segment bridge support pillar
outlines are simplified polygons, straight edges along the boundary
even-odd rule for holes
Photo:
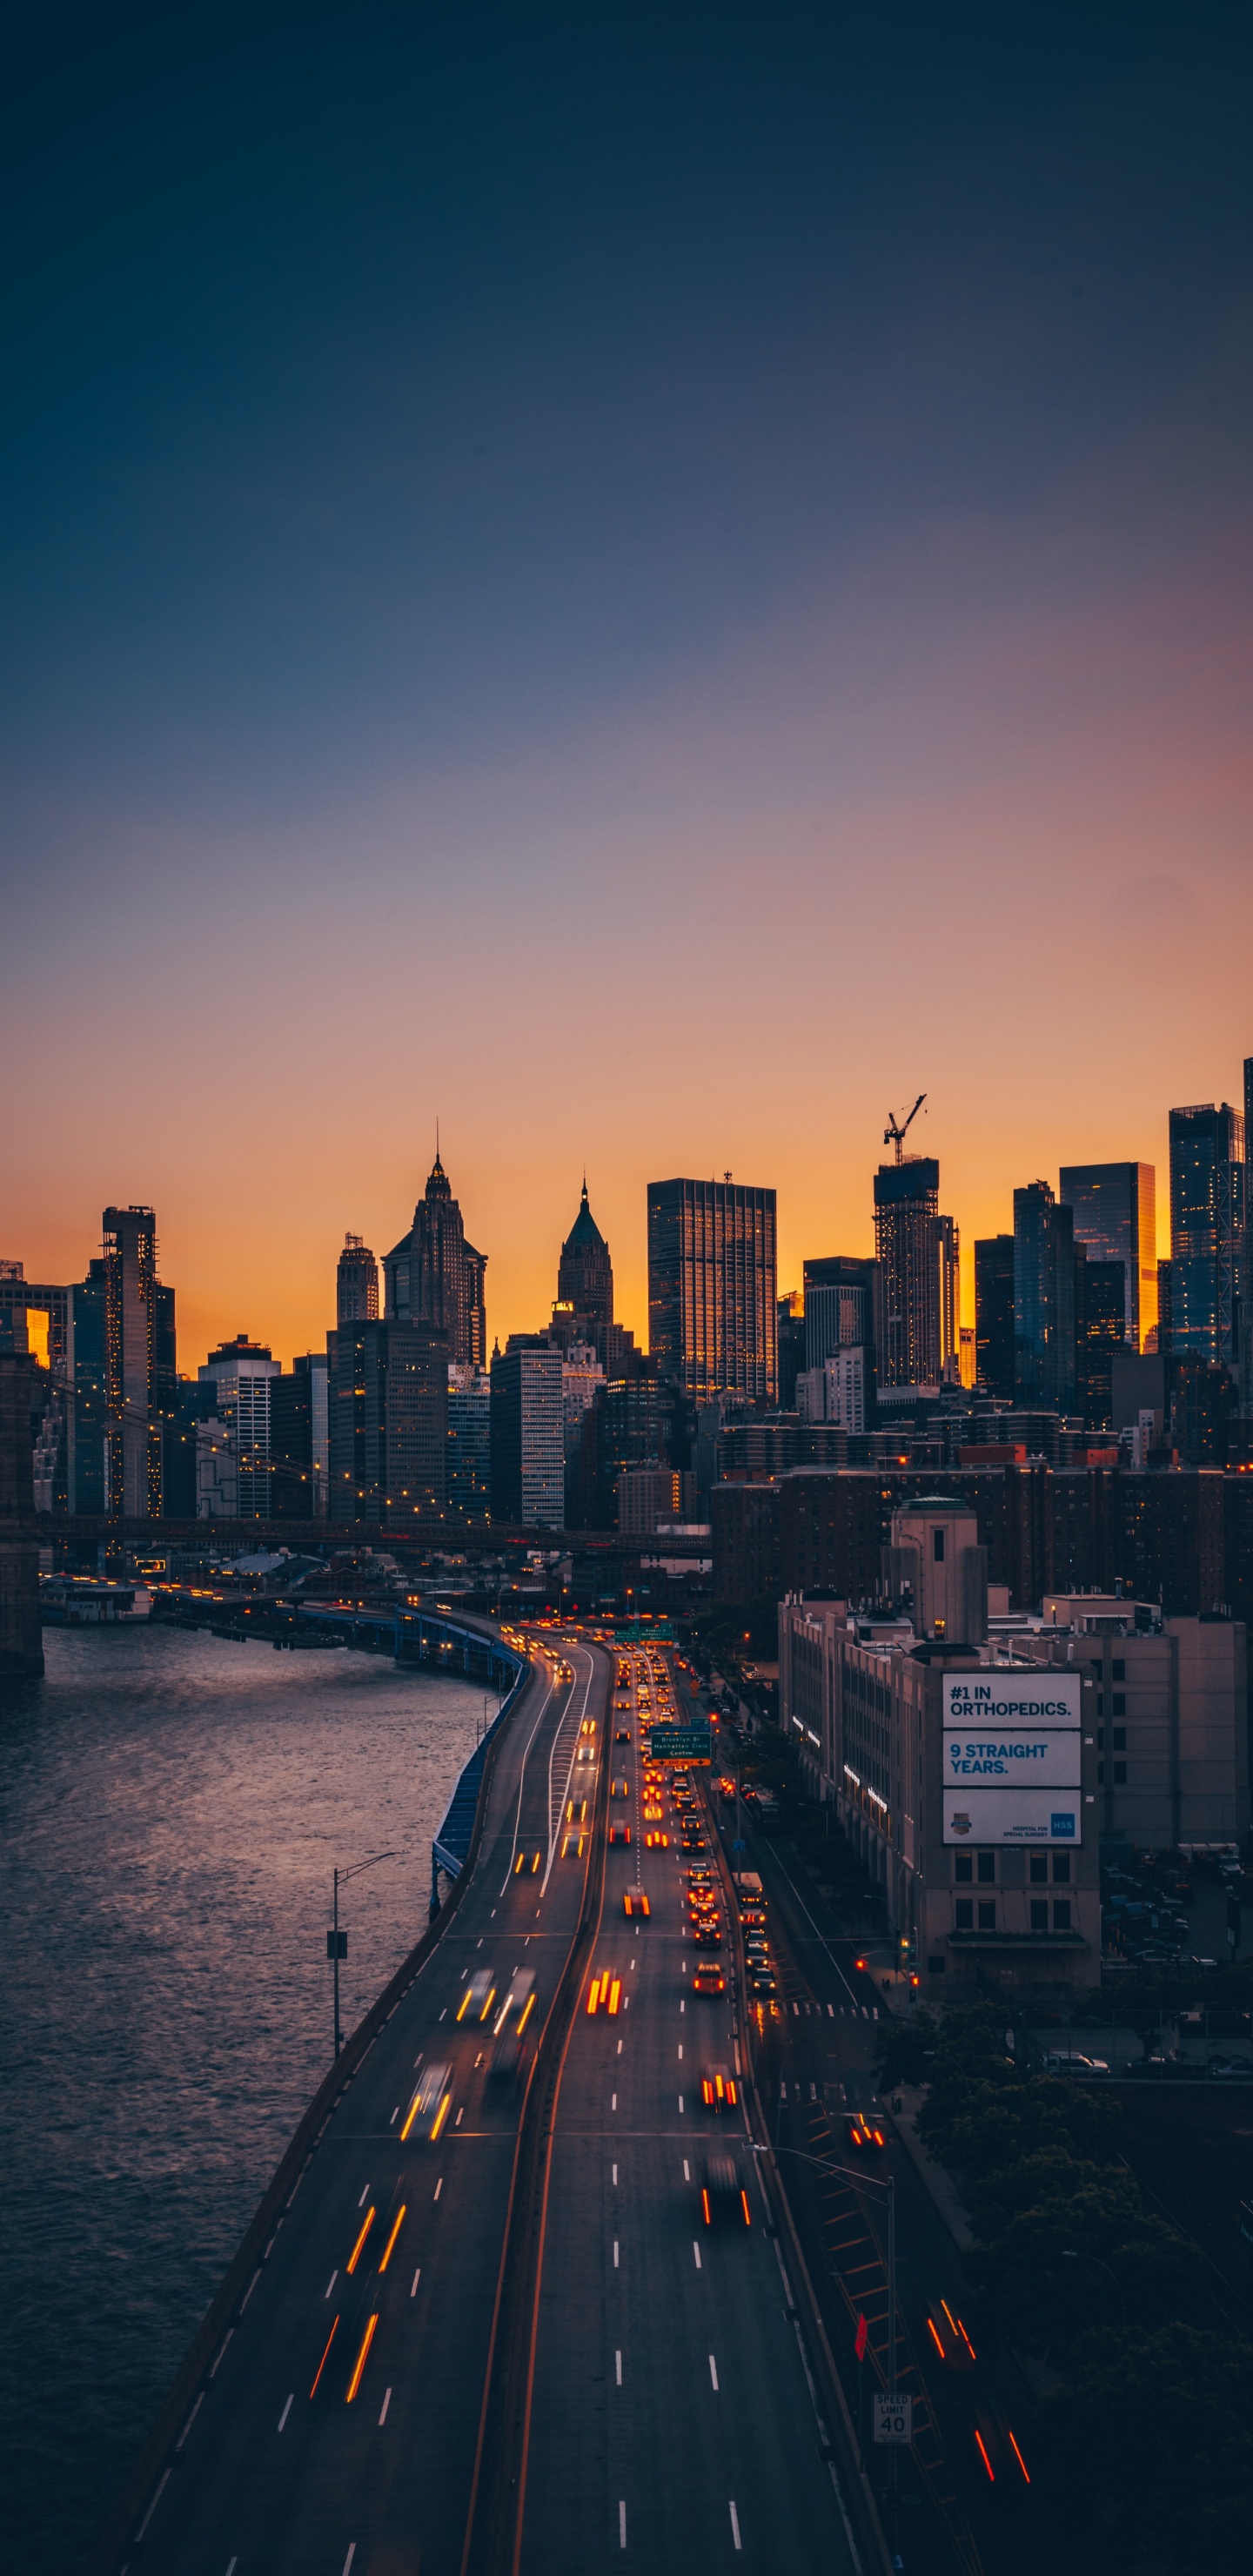
[[[0,1351],[0,1681],[40,1676],[44,1671],[38,1577],[39,1553],[34,1521],[31,1360],[26,1352]]]

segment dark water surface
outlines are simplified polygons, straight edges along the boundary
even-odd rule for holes
[[[0,2347],[6,2564],[66,2576],[81,2564],[284,2147],[332,2055],[330,1972],[325,1957],[332,1870],[391,1844],[403,1857],[366,1874],[345,1893],[349,1953],[341,1984],[344,2030],[351,2029],[427,1924],[430,1840],[484,1711],[481,1688],[347,1652],[285,1654],[161,1628],[105,1634],[47,1633],[47,1678],[0,1701],[0,2277],[5,2302]]]

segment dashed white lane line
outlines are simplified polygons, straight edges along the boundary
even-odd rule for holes
[[[685,2014],[685,2002],[681,1999],[679,2006],[680,2015]]]
[[[684,2114],[684,2098],[681,2092],[678,2096],[678,2108],[680,2116]]]
[[[620,2038],[617,2044],[617,2054],[621,2056],[623,2049],[623,2040]]]
[[[441,2023],[446,2016],[447,2006],[445,2006],[438,2017],[438,2018]]]
[[[442,2191],[443,2181],[442,2175],[438,2180],[434,2192],[433,2199],[437,2202]]]
[[[392,2114],[389,2122],[389,2126],[394,2125],[398,2115],[399,2105],[397,2105]]]
[[[616,2384],[620,2387],[622,2383],[622,2355],[620,2350],[615,2351],[615,2368]]]
[[[615,2091],[611,2097],[611,2109],[616,2112],[617,2104],[617,2095]]]
[[[349,2576],[351,2571],[356,2552],[356,2545],[355,2541],[349,2545],[341,2576]]]
[[[285,2426],[293,2401],[294,2392],[289,2394],[284,2406],[279,2420],[277,2430],[281,2433]]]
[[[738,2516],[735,2503],[733,2499],[729,2503],[729,2510],[734,2547],[736,2551],[742,2551],[742,2544]]]
[[[625,2550],[627,2545],[626,2530],[626,2505],[624,2500],[620,2500],[618,2509],[619,2523],[619,2542],[621,2550]]]
[[[684,2053],[683,2044],[679,2042],[678,2047],[678,2057],[681,2062]]]
[[[415,2272],[411,2288],[410,2297],[414,2297],[417,2291],[421,2275],[420,2268]]]
[[[233,2555],[228,2565],[226,2572],[226,2576],[233,2576],[238,2564],[237,2555]]]
[[[685,2159],[683,2162],[683,2173],[685,2182],[690,2182],[690,2175],[689,2162]]]
[[[358,2205],[359,2209],[364,2205],[370,2190],[370,2185],[368,2181],[360,2197]]]
[[[338,2266],[332,2273],[331,2277],[324,2295],[324,2299],[329,2299],[338,2276]]]
[[[711,2353],[708,2357],[712,2388],[715,2393],[719,2393],[719,2384],[715,2356]]]
[[[698,2270],[702,2268],[702,2261],[699,2243],[693,2239],[693,2250],[695,2265]]]
[[[616,2189],[618,2182],[618,2168],[615,2162],[611,2167],[613,2185]]]
[[[382,2408],[378,2419],[380,2427],[385,2423],[392,2391],[389,2385],[385,2391]]]
[[[619,2268],[619,2240],[615,2239],[613,2242],[613,2264],[614,2268]]]

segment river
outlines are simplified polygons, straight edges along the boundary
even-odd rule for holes
[[[431,1839],[485,1710],[482,1687],[346,1651],[288,1653],[161,1628],[46,1632],[47,1676],[0,1699],[0,2025],[4,2127],[0,2251],[5,2313],[0,2359],[8,2562],[59,2576],[78,2570],[279,2157],[332,2055],[330,1972],[325,1956],[332,1872],[390,1845],[398,1853],[349,1887],[340,1910],[350,1941],[341,1983],[343,2028],[349,2032],[427,1925]]]

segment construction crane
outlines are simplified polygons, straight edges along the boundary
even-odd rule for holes
[[[918,1096],[903,1125],[898,1124],[894,1111],[889,1113],[889,1123],[884,1132],[884,1144],[895,1143],[895,1164],[900,1165],[903,1160],[903,1140],[927,1095],[923,1094]]]

